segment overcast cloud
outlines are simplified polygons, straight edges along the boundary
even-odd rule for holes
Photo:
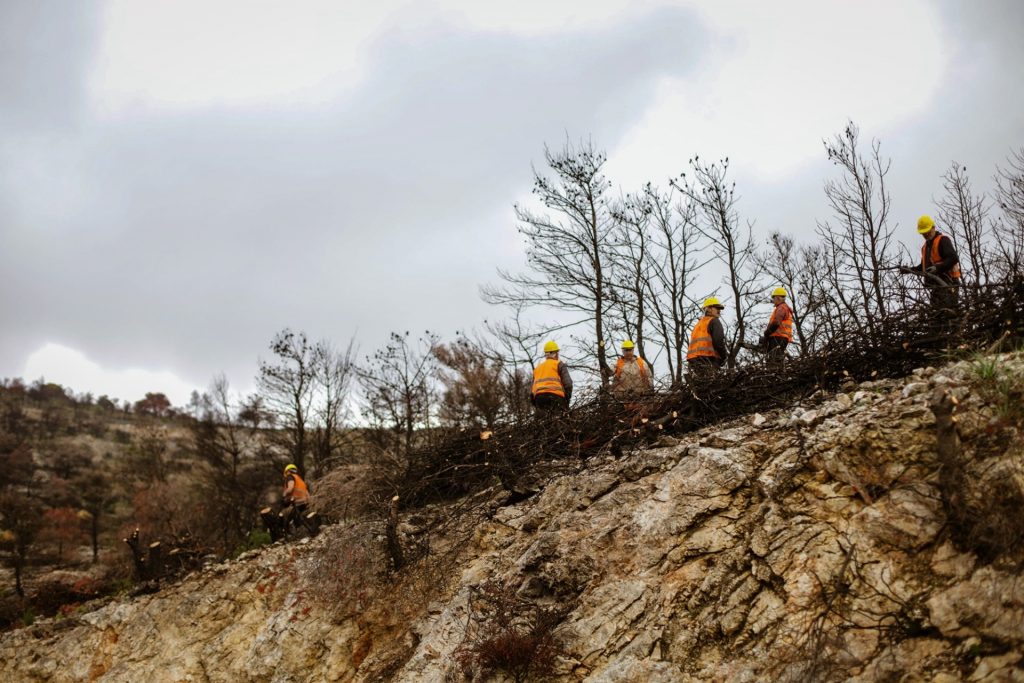
[[[1010,0],[980,4],[864,3],[853,18],[846,3],[785,3],[765,13],[766,3],[581,3],[488,12],[477,3],[391,4],[345,12],[339,3],[289,4],[285,14],[273,3],[2,3],[0,14],[0,376],[43,375],[82,391],[110,392],[134,400],[149,381],[179,402],[221,370],[238,386],[247,386],[272,334],[285,325],[342,343],[356,332],[364,349],[374,348],[391,329],[436,330],[448,337],[495,314],[479,301],[477,285],[494,280],[495,267],[518,268],[522,258],[510,205],[525,198],[544,144],[588,137],[610,152],[610,176],[625,189],[678,172],[694,152],[732,158],[743,197],[742,211],[764,231],[777,228],[810,238],[815,219],[827,217],[820,183],[830,171],[821,154],[821,139],[836,134],[851,117],[893,157],[894,217],[908,226],[942,188],[939,177],[953,159],[965,162],[982,186],[1011,147],[1024,144],[1024,100],[1018,84],[1023,58],[1024,5]]]

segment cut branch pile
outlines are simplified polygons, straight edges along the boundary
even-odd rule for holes
[[[504,426],[488,432],[455,431],[436,441],[439,445],[412,452],[400,494],[405,507],[456,497],[498,481],[517,500],[539,490],[541,479],[577,460],[604,453],[620,456],[624,449],[657,441],[662,435],[682,433],[749,413],[783,407],[821,390],[834,390],[846,383],[905,376],[915,368],[943,362],[952,353],[991,350],[1024,338],[1024,279],[1019,278],[962,293],[959,313],[924,307],[906,310],[874,322],[872,336],[865,330],[844,330],[815,355],[787,360],[782,368],[756,361],[721,373],[709,380],[689,383],[678,390],[630,397],[628,405],[605,393],[577,404],[569,413],[540,416],[520,424]]]

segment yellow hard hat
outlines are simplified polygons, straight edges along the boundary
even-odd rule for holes
[[[290,472],[298,472],[298,469],[296,465],[292,464],[288,464],[284,469],[284,474],[286,475]]]
[[[774,297],[779,296],[784,297],[788,296],[787,291],[782,287],[778,287],[772,292],[771,296]]]
[[[544,345],[543,349],[545,353],[556,352],[560,350],[558,344],[552,340],[548,340]]]
[[[631,340],[627,340],[622,343],[621,349],[632,349],[634,348],[634,344]]]
[[[918,219],[917,226],[917,232],[920,234],[926,234],[935,228],[935,222],[929,215],[923,215]]]
[[[721,304],[718,298],[713,296],[705,299],[702,307],[706,309],[706,308],[713,307],[725,308],[725,306]]]

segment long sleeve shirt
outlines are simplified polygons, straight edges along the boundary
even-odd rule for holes
[[[558,369],[559,378],[562,384],[565,395],[566,401],[570,402],[573,389],[573,382],[571,378],[567,364],[559,360]]]
[[[723,363],[728,359],[728,350],[725,341],[724,327],[719,318],[714,318],[708,325],[708,330],[712,339],[712,344],[715,351],[718,355],[720,362]]]

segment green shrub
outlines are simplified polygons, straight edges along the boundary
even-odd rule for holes
[[[1024,422],[1024,377],[1013,371],[1012,366],[1002,365],[997,356],[978,354],[973,362],[973,370],[981,394],[985,400],[993,405],[997,417],[1002,421],[1017,424]]]
[[[250,550],[256,549],[270,544],[272,540],[269,532],[263,529],[254,529],[249,532],[245,538],[235,549],[232,557],[236,557]]]
[[[994,382],[999,375],[999,364],[996,356],[978,354],[975,358],[972,364],[973,371],[976,377],[983,382]]]

